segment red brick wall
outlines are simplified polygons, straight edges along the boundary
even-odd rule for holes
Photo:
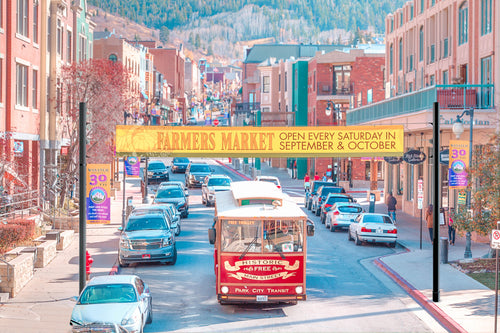
[[[385,99],[384,80],[383,69],[385,65],[385,59],[384,55],[379,57],[357,57],[355,62],[352,67],[351,76],[351,81],[354,86],[354,95],[355,107],[360,106],[357,104],[358,98],[358,94],[362,92],[362,105],[367,105],[367,94],[368,90],[372,89],[373,103]]]

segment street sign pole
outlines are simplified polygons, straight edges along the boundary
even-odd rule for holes
[[[422,235],[423,223],[422,219],[423,199],[423,179],[419,179],[418,182],[418,196],[417,194],[418,200],[418,208],[420,211],[420,249],[422,249]]]

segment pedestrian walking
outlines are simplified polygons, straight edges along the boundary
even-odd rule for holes
[[[425,219],[427,223],[427,227],[429,231],[430,239],[431,243],[433,243],[433,205],[431,204],[430,203],[428,207],[426,210],[425,215]]]
[[[397,199],[394,197],[392,192],[389,192],[387,197],[386,202],[388,213],[388,215],[392,218],[395,223],[396,221],[396,211]]]
[[[455,241],[456,232],[454,223],[453,219],[454,213],[454,208],[450,208],[450,211],[448,221],[448,229],[449,243],[450,245],[454,245]]]
[[[306,193],[307,191],[310,187],[310,177],[308,173],[307,173],[304,178],[304,186]]]
[[[322,181],[327,181],[327,177],[325,172],[322,178]]]
[[[314,178],[315,181],[320,180],[320,175],[319,177],[318,172],[316,172]]]

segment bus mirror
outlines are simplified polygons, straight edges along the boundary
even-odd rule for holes
[[[315,226],[312,220],[308,220],[307,223],[307,236],[314,236],[315,228]]]
[[[216,236],[216,232],[215,227],[214,229],[213,227],[208,229],[208,233],[209,243],[211,244],[215,244]]]

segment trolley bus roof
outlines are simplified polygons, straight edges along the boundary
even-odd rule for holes
[[[302,209],[294,202],[289,199],[287,195],[283,194],[274,184],[265,182],[243,181],[245,182],[232,182],[230,191],[216,192],[216,205],[217,217],[228,218],[253,218],[257,217],[268,218],[308,218]],[[239,205],[246,200],[248,200],[247,204]],[[251,203],[253,199],[257,203]]]

